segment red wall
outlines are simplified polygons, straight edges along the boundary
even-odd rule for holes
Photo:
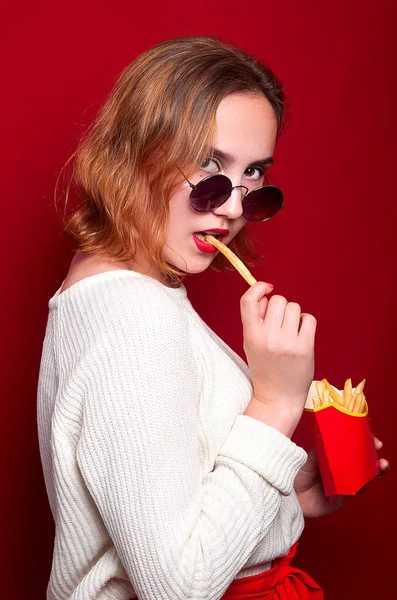
[[[104,100],[121,70],[140,52],[162,40],[183,35],[217,35],[266,60],[284,82],[292,103],[292,121],[288,133],[279,140],[272,182],[284,189],[286,208],[272,221],[257,226],[257,236],[267,257],[254,275],[275,284],[275,292],[301,304],[303,310],[317,317],[316,378],[326,377],[340,388],[348,376],[356,383],[365,377],[374,431],[385,442],[382,454],[391,460],[392,470],[336,515],[307,522],[297,562],[324,586],[327,600],[394,598],[388,573],[395,565],[390,554],[391,540],[396,536],[395,479],[396,451],[393,438],[396,409],[394,380],[396,317],[395,313],[396,165],[395,141],[396,55],[392,39],[397,24],[393,0],[277,2],[251,0],[250,4],[227,0],[189,5],[179,0],[149,6],[116,0],[105,10],[95,1],[59,3],[23,1],[4,4],[2,51],[2,188],[3,291],[1,301],[3,417],[0,422],[2,447],[1,475],[2,567],[2,596],[3,600],[43,599],[51,565],[53,525],[45,493],[38,452],[35,397],[39,363],[49,298],[64,279],[72,254],[60,232],[52,201],[56,176],[84,128]],[[238,301],[247,286],[237,274],[206,273],[187,281],[190,298],[202,316],[237,352],[243,353]],[[297,441],[309,445],[305,426],[297,431]]]

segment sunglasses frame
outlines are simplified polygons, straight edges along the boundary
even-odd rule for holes
[[[223,174],[219,173],[212,175],[210,175],[202,179],[196,184],[191,183],[182,172],[178,169],[179,171],[192,189],[189,197],[192,209],[198,212],[210,212],[211,210],[215,210],[221,206],[229,199],[231,194],[234,189],[239,188],[243,188],[246,190],[243,195],[242,202],[243,208],[245,199],[252,193],[261,189],[266,188],[273,188],[277,190],[281,195],[281,199],[282,203],[275,213],[270,217],[263,219],[256,220],[246,219],[243,214],[242,217],[249,222],[263,222],[268,220],[276,215],[284,206],[284,197],[283,193],[280,188],[272,185],[265,174],[265,179],[268,185],[264,186],[260,186],[250,191],[246,186],[241,185],[233,186],[232,182],[229,177]],[[230,183],[230,188],[229,193],[226,199],[218,206],[214,209],[210,209],[206,211],[201,211],[195,208],[192,204],[192,200],[191,196],[192,192],[196,189],[199,184],[209,179],[214,178],[220,176],[225,177]]]

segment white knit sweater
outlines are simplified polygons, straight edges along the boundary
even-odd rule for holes
[[[253,390],[247,365],[204,323],[187,298],[185,287],[169,288],[147,276],[125,269],[88,276],[51,298],[38,384],[38,427],[41,457],[48,496],[56,527],[52,568],[47,594],[47,600],[125,600],[136,597],[145,600],[219,600],[234,578],[255,574],[270,568],[273,559],[286,553],[303,532],[304,518],[293,487],[295,476],[307,457],[306,452],[277,430],[243,414]]]

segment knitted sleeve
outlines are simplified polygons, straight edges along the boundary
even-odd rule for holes
[[[282,496],[291,493],[295,476],[307,457],[305,451],[275,429],[244,415],[239,415],[217,458],[214,470],[201,481],[198,439],[198,397],[196,358],[190,342],[188,320],[172,299],[156,285],[134,278],[108,286],[96,286],[95,291],[72,296],[59,310],[59,321],[63,370],[62,374],[83,397],[82,423],[77,448],[78,467],[138,597],[143,600],[219,599],[260,542],[268,543],[269,556],[273,556],[283,534],[281,524],[274,530]]]

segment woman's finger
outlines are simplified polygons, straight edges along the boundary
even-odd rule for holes
[[[381,458],[379,461],[379,466],[382,472],[381,475],[386,473],[390,468],[390,462],[385,459]]]
[[[375,445],[376,450],[380,450],[383,446],[383,442],[376,437],[374,435],[374,439]]]
[[[301,321],[301,308],[299,304],[295,302],[288,302],[285,308],[285,310],[282,325],[283,329],[290,332],[293,335],[297,335],[298,333]]]
[[[390,462],[383,458],[379,460],[379,466],[382,472],[378,475],[378,479],[379,478],[383,476],[388,472],[390,468]],[[369,482],[363,486],[356,494],[360,494],[364,492],[369,487],[371,482]],[[376,438],[374,439],[378,441],[378,442],[381,441]]]
[[[262,297],[266,294],[271,292],[272,288],[265,282],[257,282],[246,291],[241,298],[240,303],[241,316],[244,332],[248,337],[257,335],[257,329],[261,322],[259,303]]]
[[[299,338],[302,339],[302,338],[312,345],[314,345],[314,341],[316,330],[317,324],[317,320],[312,314],[308,313],[301,313],[299,334]]]
[[[263,296],[258,303],[259,317],[262,322],[264,318],[266,313],[268,302],[268,298],[265,296]]]
[[[265,323],[267,331],[270,333],[272,332],[279,333],[282,326],[284,315],[288,302],[286,298],[280,295],[273,295],[269,300],[265,317]]]

